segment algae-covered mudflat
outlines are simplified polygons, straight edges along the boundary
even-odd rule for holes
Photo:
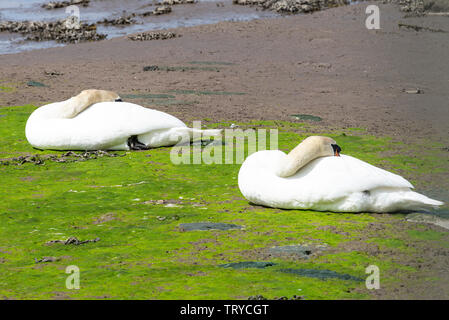
[[[449,297],[445,269],[448,263],[449,239],[447,231],[437,226],[407,222],[404,214],[350,214],[293,210],[281,210],[251,205],[241,196],[237,184],[238,164],[173,164],[170,160],[171,148],[160,148],[147,151],[98,153],[43,151],[33,149],[26,141],[24,129],[27,118],[36,106],[0,107],[0,195],[0,297],[11,299],[99,299],[244,299],[260,295],[269,299],[284,297],[302,299],[353,299],[425,297],[431,295]],[[323,131],[312,121],[255,121],[235,124],[242,128],[279,128],[279,149],[289,150],[305,137],[313,133],[325,134],[334,138],[346,153],[405,176],[420,187],[423,176],[447,170],[447,154],[442,145],[428,141],[422,145],[402,144],[386,136],[375,137],[358,128]],[[380,290],[367,290],[365,269],[372,264],[380,269]],[[80,289],[67,289],[67,266],[79,267]],[[209,123],[207,127],[228,128],[231,123]]]

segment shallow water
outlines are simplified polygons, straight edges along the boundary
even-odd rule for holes
[[[173,5],[171,13],[157,16],[151,16],[143,18],[136,17],[137,24],[122,26],[108,26],[98,25],[97,31],[108,35],[108,39],[137,32],[217,23],[221,21],[243,21],[271,17],[277,17],[281,15],[268,11],[263,11],[253,7],[233,5],[231,0],[200,0],[197,4]],[[114,0],[91,0],[88,7],[79,6],[80,12],[80,18],[82,22],[93,23],[108,18],[114,18],[135,13],[141,13],[154,10],[155,6],[153,1],[143,0],[130,0],[126,1]],[[66,8],[49,10],[40,7],[51,0],[29,0],[7,1],[0,0],[0,20],[25,21],[55,21],[70,16],[65,12]],[[25,40],[20,34],[0,33],[0,54],[12,53],[35,49],[53,47],[63,45],[52,41],[34,42]],[[221,3],[225,6],[216,6]]]

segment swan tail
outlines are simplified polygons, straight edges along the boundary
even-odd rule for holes
[[[198,134],[204,137],[219,136],[221,136],[223,129],[203,129],[187,128],[189,129],[192,136],[194,135],[192,134],[198,135]]]
[[[208,129],[204,130],[192,128],[184,127],[177,127],[173,128],[167,129],[154,130],[150,132],[143,134],[137,136],[138,141],[150,148],[165,146],[171,146],[175,145],[179,143],[187,143],[192,140],[201,139],[202,137],[221,136],[222,129]]]
[[[433,199],[419,193],[412,191],[410,191],[412,197],[414,198],[413,201],[415,201],[423,205],[430,207],[434,207],[435,208],[444,205],[444,202]]]
[[[432,199],[424,195],[408,189],[406,190],[397,190],[393,192],[384,193],[381,197],[380,201],[384,201],[389,202],[388,211],[413,210],[421,210],[434,209],[440,206],[444,205],[444,202]]]

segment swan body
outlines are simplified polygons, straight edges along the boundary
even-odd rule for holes
[[[175,117],[163,112],[146,108],[136,104],[125,102],[115,102],[119,97],[115,95],[97,98],[84,101],[77,96],[65,101],[48,104],[35,110],[28,119],[25,130],[27,139],[32,146],[41,149],[68,150],[129,150],[133,147],[129,143],[131,137],[135,137],[142,148],[147,148],[174,145],[179,141],[179,137],[183,135],[192,136],[193,132],[206,133],[213,135],[219,134],[222,130],[202,130],[189,128],[180,120]],[[87,95],[96,95],[98,90],[88,90]]]
[[[434,200],[411,190],[413,186],[407,180],[402,177],[371,165],[356,158],[347,155],[335,156],[329,151],[331,155],[317,157],[303,164],[300,169],[286,176],[282,176],[282,168],[299,161],[304,152],[311,148],[302,148],[301,144],[288,155],[278,150],[256,152],[249,156],[241,166],[238,177],[238,182],[240,190],[247,200],[253,203],[270,207],[289,209],[307,209],[321,211],[348,212],[390,212],[408,210],[426,209],[442,205],[440,201]],[[291,159],[287,159],[292,153],[296,152],[296,156]]]

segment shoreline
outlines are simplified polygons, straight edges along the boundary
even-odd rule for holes
[[[111,39],[149,30],[164,30],[172,28],[212,24],[222,21],[246,21],[261,18],[277,17],[279,13],[247,6],[239,6],[214,0],[197,2],[189,1],[179,1],[175,2],[171,0],[142,4],[141,0],[131,0],[124,4],[119,1],[100,2],[94,1],[86,6],[78,6],[79,12],[73,14],[79,14],[81,31],[74,33],[71,28],[60,28],[61,21],[73,23],[75,17],[65,12],[66,6],[55,9],[47,10],[37,3],[20,3],[25,8],[7,8],[0,25],[0,30],[13,31],[9,33],[0,33],[0,40],[8,47],[0,49],[0,54],[15,53],[37,49],[59,46],[69,43],[78,43],[88,41],[92,39]],[[40,41],[29,41],[28,38]],[[14,39],[12,42],[7,39]],[[39,30],[36,26],[40,26]]]

